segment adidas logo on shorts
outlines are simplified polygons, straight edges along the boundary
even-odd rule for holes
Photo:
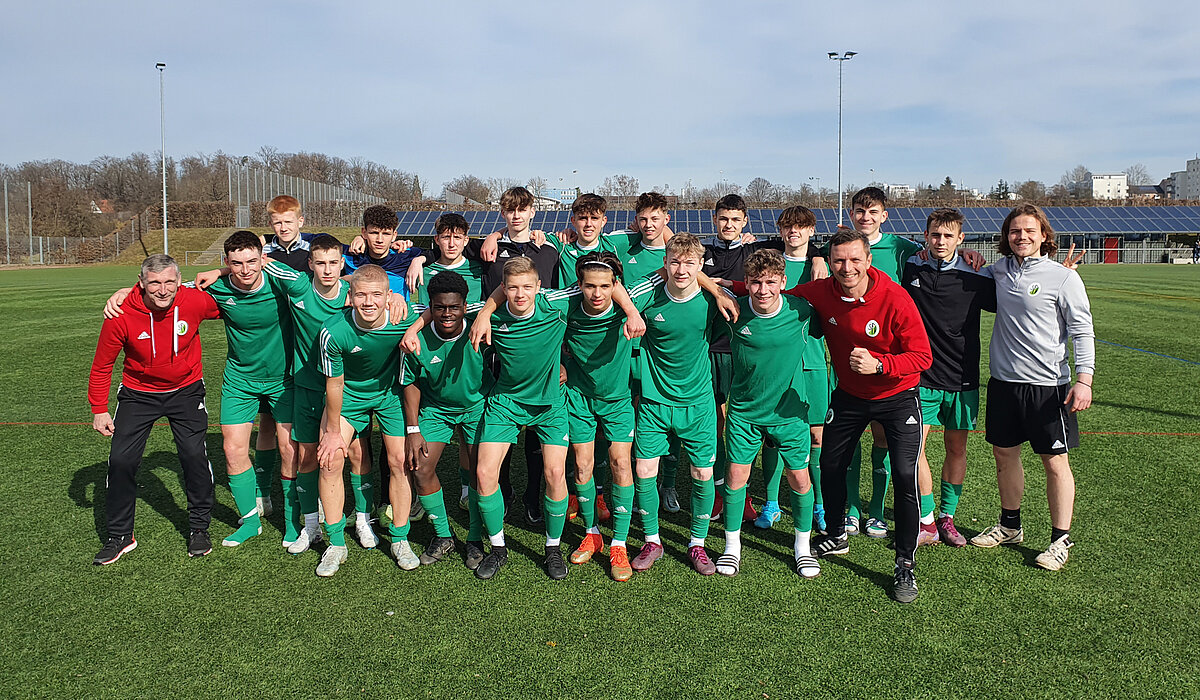
[[[442,362],[442,361],[439,357],[435,356],[430,360],[430,364],[437,364]]]
[[[1060,449],[1065,447],[1064,443],[1060,440],[1056,440],[1052,445],[1052,449]]]
[[[918,423],[918,422],[915,418],[915,416],[910,415],[906,421],[906,425],[914,425]]]

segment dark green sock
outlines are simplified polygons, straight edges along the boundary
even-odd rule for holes
[[[920,496],[920,517],[923,519],[933,514],[935,506],[934,496],[931,494]]]
[[[256,450],[254,462],[254,472],[258,491],[261,496],[267,498],[271,497],[273,483],[277,465],[278,449],[273,449]]]
[[[779,500],[780,485],[784,469],[783,461],[780,457],[778,448],[771,446],[764,446],[762,453],[762,467],[765,484],[766,496],[766,501],[778,504]]]
[[[659,520],[658,515],[660,500],[655,479],[651,477],[637,477],[635,483],[638,509],[641,516],[644,536],[659,535]]]
[[[582,484],[576,484],[576,491],[580,515],[582,516],[585,528],[589,529],[595,526],[596,518],[596,484],[594,477]]]
[[[494,493],[487,495],[480,495],[478,499],[478,507],[484,526],[485,532],[490,536],[499,534],[503,531],[504,509],[503,493],[498,489]]]
[[[553,540],[560,540],[565,526],[569,499],[565,497],[558,501],[553,501],[548,494],[543,497],[543,505],[547,538]]]
[[[715,501],[715,484],[713,479],[703,480],[692,478],[691,503],[692,510],[691,519],[691,536],[695,539],[703,539],[707,536],[711,522],[710,518]],[[738,514],[739,519],[742,514],[740,510]],[[730,505],[726,504],[726,512]]]
[[[389,525],[388,530],[390,539],[392,543],[409,539],[410,523],[406,521],[403,525],[398,526],[393,523]]]
[[[872,493],[869,508],[869,513],[873,518],[884,519],[884,505],[890,480],[890,459],[886,448],[873,447],[871,452],[872,472]]]
[[[809,471],[812,484],[812,490],[814,494],[815,503],[819,505],[823,505],[823,501],[821,487],[821,473],[820,462],[822,447],[811,447],[810,452]]]
[[[848,515],[857,518],[861,518],[862,514],[861,485],[861,465],[862,457],[861,444],[856,442],[847,471],[847,491]],[[840,514],[832,514],[833,517],[839,517]]]
[[[261,521],[257,508],[257,490],[255,474],[253,470],[248,470],[239,474],[229,474],[230,489],[241,519],[241,523],[236,531],[224,539],[228,541],[240,543],[259,533],[261,529]]]
[[[945,515],[952,517],[955,515],[957,505],[961,497],[963,486],[962,484],[952,484],[942,479],[941,484],[941,505],[940,512]]]
[[[812,527],[814,507],[814,491],[811,487],[807,492],[802,494],[793,489],[789,489],[794,522],[794,529],[800,532],[810,532]]]
[[[724,525],[727,532],[741,530],[747,492],[747,485],[737,489],[731,489],[727,481],[723,487],[723,496],[725,504],[724,514]]]
[[[430,495],[418,495],[419,501],[426,511],[429,520],[433,526],[437,537],[447,538],[451,536],[450,525],[445,505],[443,491],[440,489]]]
[[[631,522],[633,507],[635,486],[621,486],[614,483],[611,489],[613,521],[613,540],[623,542],[627,540]]]
[[[344,533],[346,521],[345,515],[342,515],[339,521],[335,523],[326,523],[325,528],[328,541],[331,546],[337,546],[346,547],[346,542]]]
[[[281,478],[283,503],[282,504],[283,516],[285,526],[284,541],[293,542],[298,538],[301,525],[300,510],[297,495],[297,479]]]
[[[467,540],[473,542],[481,542],[483,538],[483,526],[482,517],[479,508],[480,497],[477,491],[473,488],[468,486],[468,496],[469,530]]]
[[[374,503],[373,498],[373,487],[369,475],[352,474],[350,476],[350,482],[355,510],[361,513],[369,514],[372,512]],[[399,514],[392,514],[395,517]]]
[[[296,481],[296,492],[302,514],[310,514],[318,512],[319,490],[318,486],[319,470],[306,473],[298,473]]]

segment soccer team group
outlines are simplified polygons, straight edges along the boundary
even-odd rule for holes
[[[154,421],[168,418],[179,453],[189,508],[189,555],[209,554],[214,482],[204,443],[208,422],[198,326],[204,319],[223,319],[229,344],[221,390],[220,422],[230,488],[241,520],[222,543],[232,548],[263,532],[277,461],[282,484],[283,546],[298,555],[326,540],[315,573],[330,577],[347,561],[344,467],[349,460],[355,534],[363,548],[376,548],[374,488],[378,487],[393,558],[406,571],[461,554],[480,579],[490,579],[508,560],[503,521],[513,505],[509,452],[524,431],[526,520],[546,528],[545,571],[553,580],[568,577],[561,542],[568,517],[581,516],[586,534],[567,559],[581,565],[606,550],[599,524],[611,520],[608,561],[611,578],[623,582],[664,556],[658,513],[681,511],[674,469],[686,455],[691,476],[689,561],[700,575],[739,573],[743,523],[769,529],[781,518],[780,491],[786,473],[797,575],[818,577],[821,557],[849,553],[849,535],[889,536],[883,501],[891,481],[896,553],[892,597],[904,603],[917,598],[913,556],[921,544],[967,545],[953,523],[966,469],[966,444],[979,410],[980,313],[994,311],[986,434],[995,456],[1001,505],[1000,522],[969,540],[981,548],[1021,542],[1022,446],[1027,441],[1045,465],[1052,531],[1038,566],[1057,571],[1067,562],[1075,488],[1066,452],[1079,443],[1075,413],[1090,406],[1095,343],[1088,300],[1073,260],[1057,263],[1054,232],[1040,208],[1019,204],[1003,222],[998,263],[985,267],[978,253],[960,248],[964,218],[953,208],[929,215],[924,246],[878,230],[888,217],[884,192],[862,189],[851,200],[851,222],[820,248],[813,241],[815,215],[803,206],[785,209],[777,221],[780,239],[759,241],[744,232],[749,216],[743,198],[731,194],[716,202],[712,242],[671,230],[667,199],[652,191],[638,197],[633,228],[606,232],[606,200],[589,193],[573,202],[571,229],[552,236],[531,229],[535,197],[519,186],[500,197],[504,230],[476,239],[458,213],[440,216],[429,254],[396,239],[397,214],[381,205],[364,211],[362,236],[348,247],[329,235],[304,233],[299,201],[284,195],[268,203],[272,240],[241,230],[224,241],[225,266],[183,286],[177,263],[165,254],[146,258],[136,286],[116,292],[107,305],[88,390],[97,431],[112,436],[106,501],[109,537],[94,562],[109,565],[134,547],[135,474]],[[452,533],[437,465],[448,443],[459,443],[459,505],[470,512],[465,545]],[[938,506],[923,445],[933,425],[942,425],[946,445]],[[872,497],[865,510],[860,498],[860,437],[871,428]],[[747,500],[747,484],[760,454],[767,501],[758,513]],[[410,521],[427,516],[435,535],[418,557],[409,542]],[[724,552],[712,560],[705,543],[713,520],[724,522]],[[108,413],[112,368],[125,353],[116,411]],[[372,421],[383,435],[378,484],[371,470]],[[644,544],[631,559],[626,543],[636,510]],[[612,478],[606,489],[597,475],[606,463]]]

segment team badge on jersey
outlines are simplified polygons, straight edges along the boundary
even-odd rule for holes
[[[186,334],[189,328],[188,323],[183,320],[179,320],[175,325],[175,331],[177,335],[182,336]]]
[[[1040,285],[1037,283],[1033,283],[1028,287],[1027,291],[1028,295],[1032,296],[1036,296],[1040,291]]]
[[[880,326],[876,320],[872,319],[865,325],[865,332],[867,336],[873,338],[879,335],[880,330]]]

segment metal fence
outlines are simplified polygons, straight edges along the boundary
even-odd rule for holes
[[[363,205],[384,204],[385,199],[348,188],[305,179],[250,166],[229,164],[228,171],[230,201],[236,204],[236,226],[244,228],[251,225],[252,207],[257,203],[266,202],[278,195],[288,195],[298,198],[303,209],[308,210],[311,202],[353,202]]]

